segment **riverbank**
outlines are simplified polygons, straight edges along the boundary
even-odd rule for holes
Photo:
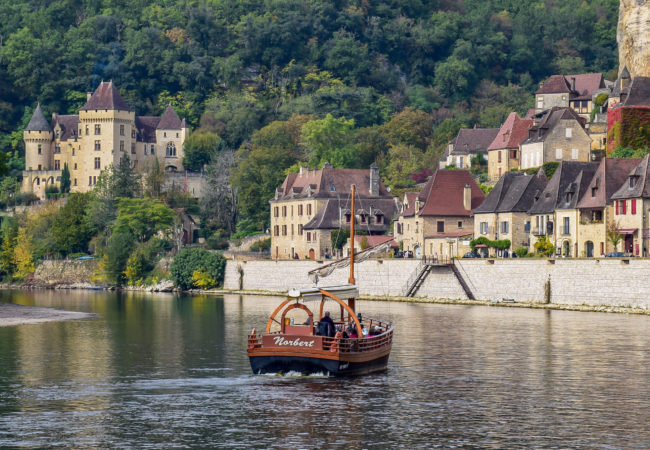
[[[10,303],[0,303],[0,327],[22,325],[36,324],[48,322],[76,320],[84,320],[98,317],[98,315],[84,312],[69,311],[50,308],[39,307],[19,305]]]

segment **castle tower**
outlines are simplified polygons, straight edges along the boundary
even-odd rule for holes
[[[101,171],[112,164],[117,165],[124,154],[135,153],[136,132],[135,125],[135,112],[126,102],[119,93],[112,82],[102,82],[79,111],[79,135],[82,140],[79,159],[83,167],[80,173],[81,182],[91,188],[95,185]]]
[[[160,150],[158,154],[166,171],[174,172],[183,170],[182,162],[184,154],[183,151],[183,144],[188,132],[188,128],[185,121],[181,119],[170,104],[169,104],[156,128],[156,140]]]
[[[49,170],[52,158],[51,151],[51,145],[53,138],[53,133],[49,124],[45,117],[39,103],[38,104],[27,126],[24,131],[25,155],[25,165],[27,170],[32,171]]]

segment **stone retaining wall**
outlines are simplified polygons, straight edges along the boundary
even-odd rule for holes
[[[623,306],[650,309],[650,260],[633,258],[628,260],[610,259],[570,260],[521,259],[509,260],[460,260],[456,262],[459,271],[478,300],[511,299],[516,301],[545,302],[545,285],[549,280],[551,303],[564,305]],[[228,261],[224,288],[284,292],[290,287],[309,287],[313,285],[306,273],[322,264],[315,261]],[[362,295],[385,297],[404,295],[405,285],[418,264],[417,260],[388,260],[370,260],[357,265],[356,280]],[[435,267],[417,292],[416,297],[451,299],[467,299],[465,293],[451,270],[445,267]],[[340,269],[318,283],[324,285],[346,284],[350,269]]]
[[[96,266],[96,260],[46,260],[38,265],[33,276],[33,280],[36,284],[53,285],[59,285],[83,283],[89,283],[90,278],[93,274]]]

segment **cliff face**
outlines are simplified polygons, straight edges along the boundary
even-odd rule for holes
[[[620,2],[617,38],[619,50],[619,73],[626,65],[632,77],[641,76],[650,76],[650,0],[621,0]]]

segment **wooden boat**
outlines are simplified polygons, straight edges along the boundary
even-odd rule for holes
[[[392,344],[393,328],[392,323],[366,317],[356,311],[356,299],[359,293],[354,277],[354,245],[351,244],[349,284],[341,286],[317,287],[289,291],[287,297],[271,314],[264,332],[258,333],[254,328],[248,338],[248,354],[253,374],[285,373],[320,374],[332,376],[361,375],[386,370]],[[308,319],[302,324],[295,324],[288,315],[293,309],[299,309],[307,313]],[[329,323],[324,314],[332,309],[337,317],[333,320],[336,331],[327,333],[325,324]],[[354,237],[354,207],[355,187],[352,185],[351,231],[350,235]]]

